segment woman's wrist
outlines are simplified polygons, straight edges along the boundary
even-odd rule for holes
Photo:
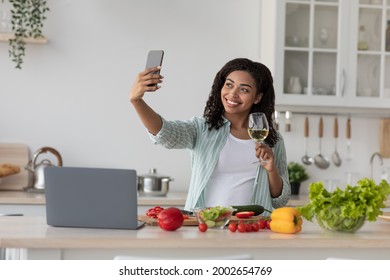
[[[134,103],[132,104],[139,102],[143,100],[142,97],[130,97],[130,103]]]

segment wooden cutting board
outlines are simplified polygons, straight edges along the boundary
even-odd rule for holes
[[[145,215],[139,215],[138,218],[139,220],[144,222],[149,225],[153,226],[157,226],[158,224],[157,219],[154,219],[149,217]],[[183,225],[184,226],[197,226],[198,224],[196,217],[190,217],[189,219],[185,219]],[[258,220],[262,218],[266,218],[263,216],[255,216],[248,219],[241,219],[242,220],[249,221],[253,221]],[[231,219],[231,221],[237,222],[239,219],[234,216]]]
[[[385,158],[390,158],[390,118],[383,118],[381,119],[380,130],[380,154]]]
[[[138,218],[139,220],[144,222],[149,225],[153,226],[157,226],[158,224],[157,219],[154,219],[145,215],[139,215]],[[189,219],[185,219],[183,225],[186,226],[196,226],[198,225],[198,221],[197,221],[196,217],[190,217]]]
[[[384,212],[383,214],[378,216],[379,218],[385,221],[386,221],[390,222],[390,212]]]
[[[2,178],[0,184],[0,190],[23,190],[28,184],[28,179],[29,175],[25,167],[30,159],[29,150],[26,144],[13,143],[0,143],[0,164],[12,164],[20,166],[20,173],[8,176]]]

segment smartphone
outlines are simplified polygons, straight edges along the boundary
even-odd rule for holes
[[[148,55],[145,69],[158,66],[161,66],[162,64],[164,53],[164,51],[162,50],[153,50],[149,51]],[[155,73],[159,73],[159,70],[158,72]]]
[[[152,50],[148,53],[146,65],[145,69],[151,68],[152,67],[161,66],[162,64],[164,53],[164,51],[162,50]],[[150,84],[147,86],[154,86],[157,84]],[[156,71],[155,74],[159,74],[160,72],[161,71]]]

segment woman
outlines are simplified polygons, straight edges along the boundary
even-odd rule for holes
[[[153,141],[168,148],[183,149],[191,149],[192,159],[192,175],[185,206],[186,211],[198,207],[258,204],[270,210],[286,205],[290,197],[291,192],[288,177],[285,147],[282,136],[275,128],[272,116],[274,112],[275,96],[272,76],[266,65],[243,58],[238,58],[228,62],[216,75],[204,112],[203,118],[194,117],[190,120],[182,121],[167,121],[150,108],[142,98],[146,91],[155,91],[159,89],[160,85],[150,85],[161,83],[163,79],[161,75],[152,73],[160,68],[150,68],[138,74],[130,93],[130,100],[144,125],[148,130]],[[264,143],[256,143],[250,139],[248,132],[248,115],[253,112],[264,112],[270,125],[269,134]],[[260,158],[266,162],[259,164],[252,163]]]

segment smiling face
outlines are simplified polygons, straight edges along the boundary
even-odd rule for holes
[[[257,94],[257,90],[256,83],[252,76],[248,72],[244,71],[232,71],[227,77],[223,86],[221,90],[221,98],[225,111],[225,115],[229,120],[229,115],[238,114],[246,117],[249,113],[251,109],[253,104],[259,103],[261,99],[261,95]]]

